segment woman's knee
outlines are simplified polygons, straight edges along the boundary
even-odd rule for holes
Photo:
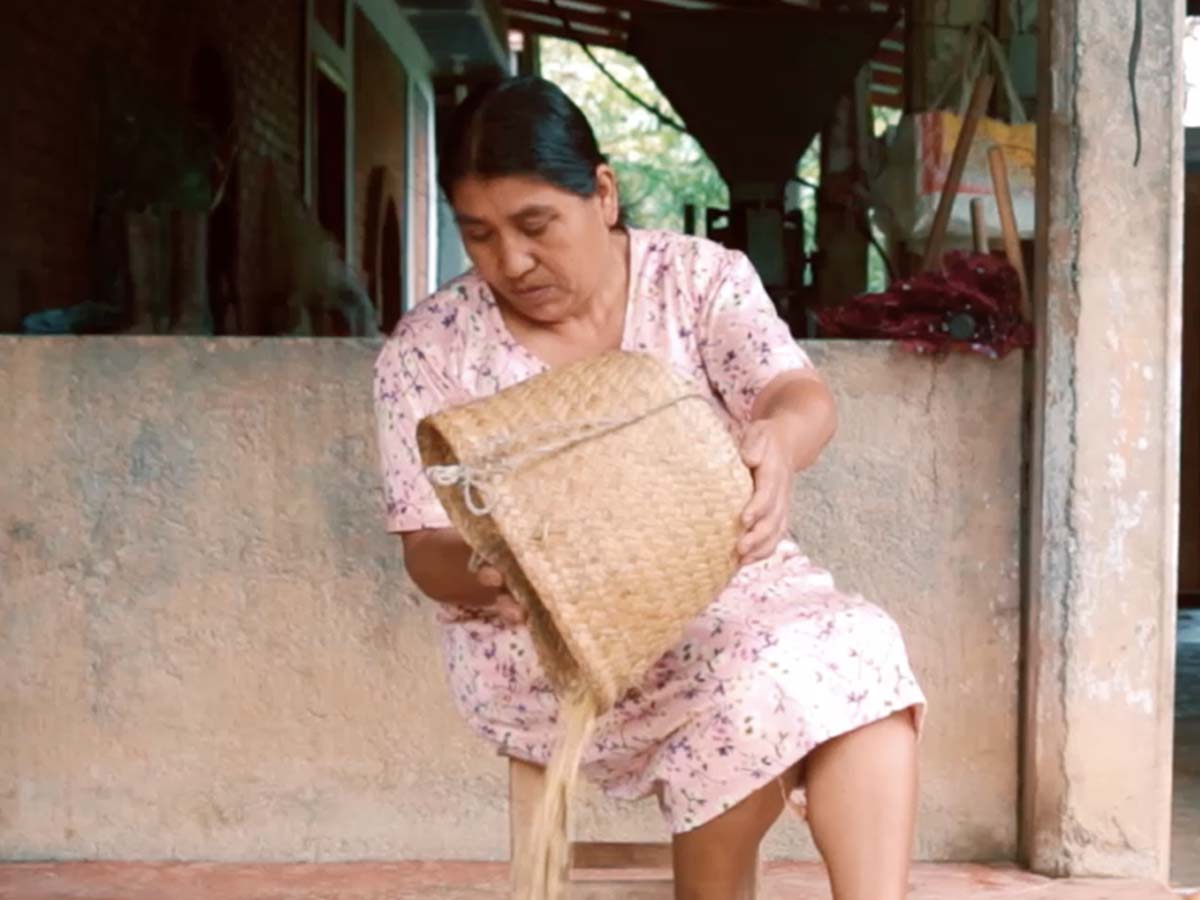
[[[780,778],[771,780],[713,819],[689,833],[702,841],[712,840],[715,846],[736,847],[740,851],[756,850],[762,840],[783,811],[785,804],[786,791],[794,787],[798,781],[794,771],[790,771]]]
[[[783,797],[779,780],[773,780],[722,814],[693,830],[675,835],[673,851],[677,897],[700,900],[750,897],[749,886],[753,884],[758,864],[760,844],[783,808]]]

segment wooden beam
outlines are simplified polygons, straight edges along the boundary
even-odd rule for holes
[[[930,34],[927,22],[928,0],[907,0],[905,15],[906,79],[905,95],[907,99],[906,110],[912,112],[920,112],[926,109],[928,101],[928,84],[927,67],[930,48]]]
[[[986,254],[990,252],[990,243],[985,208],[985,202],[983,198],[973,198],[970,204],[970,212],[972,225],[973,245],[975,252],[981,254]]]
[[[817,302],[825,307],[843,303],[862,292],[866,287],[868,256],[868,222],[858,192],[870,126],[868,122],[871,72],[864,66],[848,87],[847,92],[837,100],[820,136],[820,182],[817,194],[816,242],[819,251],[814,268],[814,283]],[[869,0],[823,0],[822,9],[827,13],[843,10],[856,13],[869,12]]]
[[[995,0],[994,5],[993,33],[1002,44],[1006,44],[1011,38],[1013,33],[1010,0]]]
[[[873,86],[882,86],[895,87],[903,89],[905,82],[904,74],[901,72],[897,72],[879,68],[872,66],[870,73],[870,81]]]
[[[1017,272],[1020,290],[1022,315],[1026,321],[1033,322],[1027,276],[1024,263],[1020,239],[1016,223],[1006,162],[1003,147],[993,146],[988,150],[988,160],[1001,227],[1006,256],[1009,262]]]
[[[870,101],[872,106],[889,108],[902,109],[904,102],[904,95],[901,93],[888,94],[880,92],[872,92],[870,96]]]
[[[545,784],[545,771],[543,767],[514,758],[509,758],[509,813],[511,882],[514,896],[523,897],[528,895],[531,889],[531,873],[526,870],[526,859],[531,852],[532,828],[541,805]],[[559,839],[567,840],[566,825],[564,821]]]
[[[653,12],[660,11],[669,11],[679,8],[648,0],[593,0],[587,0],[592,6],[601,7],[610,12],[624,12],[633,13],[649,11]]]
[[[656,2],[656,0],[595,0],[595,5],[600,5],[607,9],[633,13],[646,12],[673,12],[688,11],[688,7],[680,7],[667,2]],[[713,3],[714,8],[722,4]]]
[[[551,25],[539,19],[530,18],[523,15],[510,15],[508,18],[510,26],[519,30],[544,36],[582,42],[589,45],[602,46],[627,51],[627,38],[625,34],[604,33],[576,28],[566,28],[561,25]]]
[[[667,12],[702,12],[706,11],[749,12],[766,9],[773,10],[791,10],[803,13],[820,9],[817,0],[806,0],[802,6],[788,0],[697,0],[706,6],[684,5],[677,5],[675,0],[568,0],[581,6],[601,8],[610,12],[644,13]],[[570,9],[560,2],[560,8]],[[504,6],[511,5],[505,1]]]
[[[598,12],[588,11],[560,3],[556,5],[540,0],[505,0],[504,7],[510,14],[529,14],[546,17],[553,20],[551,24],[561,25],[565,18],[574,25],[587,25],[607,30],[624,31],[628,26],[628,20],[615,11]]]
[[[955,145],[949,169],[930,231],[923,258],[922,271],[928,271],[942,266],[941,252],[951,212],[960,185],[961,179],[978,124],[983,117],[991,98],[995,82],[991,76],[983,76],[977,80],[968,109]]]
[[[573,868],[586,870],[635,869],[656,870],[664,872],[669,880],[672,869],[672,848],[671,843],[575,842],[571,850],[571,864]]]
[[[1007,51],[1013,38],[1012,18],[1010,4],[1010,0],[995,0],[994,9],[993,32]],[[1005,120],[1009,120],[1013,113],[1009,100],[1007,91],[1001,90],[994,99],[993,104],[998,115]],[[1001,76],[1001,72],[995,71],[997,79]]]
[[[567,893],[562,896],[569,896],[571,900],[674,900],[675,894],[672,882],[616,879],[598,881],[572,882]],[[515,893],[514,897],[523,897],[528,895]]]
[[[881,48],[871,57],[871,63],[890,67],[902,72],[904,68],[906,60],[905,52],[900,50]]]

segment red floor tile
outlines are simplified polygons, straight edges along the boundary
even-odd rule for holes
[[[29,863],[0,865],[0,900],[507,900],[507,868],[504,864],[451,862],[435,863],[254,864],[82,863]],[[1164,887],[1144,882],[1112,881],[1052,881],[1007,867],[948,865],[921,865],[914,870],[912,900],[952,900],[972,898],[991,900],[1160,900],[1175,897]],[[773,864],[768,867],[763,900],[828,900],[829,894],[819,865]]]

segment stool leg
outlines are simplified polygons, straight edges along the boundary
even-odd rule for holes
[[[509,762],[510,872],[513,900],[527,900],[531,888],[529,872],[525,871],[525,862],[528,857],[533,828],[545,788],[545,771],[543,767],[510,757]]]

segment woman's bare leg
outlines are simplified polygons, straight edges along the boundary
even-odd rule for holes
[[[815,749],[803,763],[808,800],[808,819],[816,843],[829,869],[835,900],[900,900],[906,896],[916,804],[916,738],[911,712],[905,711],[834,739]],[[675,836],[673,843],[676,900],[746,900],[760,843],[784,806],[780,783],[773,781],[728,811],[696,829]],[[799,767],[784,778],[787,786],[794,784]]]
[[[753,880],[759,844],[782,810],[783,796],[779,783],[772,781],[724,813],[694,830],[675,835],[673,842],[673,857],[676,900],[751,900],[747,891]]]
[[[907,896],[917,794],[916,735],[911,712],[905,711],[824,743],[807,757],[805,765],[809,825],[829,871],[835,900],[900,900]]]

